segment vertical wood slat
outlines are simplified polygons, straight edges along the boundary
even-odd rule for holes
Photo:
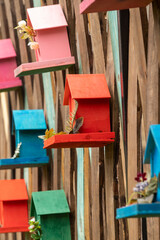
[[[129,40],[130,38],[129,45],[129,71],[128,92],[128,195],[129,197],[132,192],[132,190],[134,186],[134,179],[137,174],[137,72],[136,61],[134,53],[133,34],[134,34],[133,30],[134,26],[134,22],[132,16],[130,18],[130,31]],[[138,220],[136,219],[130,219],[128,220],[129,224],[129,240],[139,239],[138,238]]]

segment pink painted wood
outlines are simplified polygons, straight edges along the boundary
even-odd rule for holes
[[[20,79],[14,77],[14,70],[17,66],[16,61],[16,54],[11,41],[10,39],[2,39],[4,40],[0,40],[0,92],[12,90],[23,85]]]
[[[127,0],[123,1],[117,0],[83,0],[81,4],[80,5],[80,13],[84,13],[101,12],[115,10],[129,9],[130,8],[144,7],[154,0]]]

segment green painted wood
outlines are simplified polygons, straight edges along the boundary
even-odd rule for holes
[[[31,212],[31,216],[33,212],[33,204],[34,204],[37,215],[43,215],[54,214],[69,213],[70,211],[67,200],[65,195],[64,190],[56,190],[52,191],[32,192],[32,199]]]
[[[20,77],[28,75],[32,75],[37,74],[46,73],[54,71],[64,70],[72,66],[74,64],[69,64],[65,65],[57,66],[42,68],[30,70],[25,70],[20,72],[20,73],[16,75],[16,77]]]
[[[78,150],[77,148],[77,224],[78,240],[85,240],[84,223],[84,159],[84,152],[83,148],[79,148]]]

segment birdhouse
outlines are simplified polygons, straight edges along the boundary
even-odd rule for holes
[[[14,77],[14,70],[17,66],[16,61],[16,54],[14,48],[12,44],[11,39],[2,39],[4,40],[0,40],[0,92],[13,90],[17,88],[18,87],[22,86],[22,83],[20,79]]]
[[[111,0],[83,0],[80,5],[80,13],[85,13],[102,12],[116,10],[128,9],[131,8],[144,7],[148,5],[153,0],[124,0],[126,1],[115,0],[109,1]]]
[[[18,179],[20,180],[15,179],[17,180],[0,180],[0,193],[1,191],[0,198],[0,233],[21,232],[27,232],[28,230],[28,196],[26,187],[24,179]]]
[[[57,147],[72,147],[70,148],[79,147],[101,147],[109,143],[114,141],[115,133],[111,132],[110,125],[110,112],[109,101],[111,97],[108,88],[106,79],[104,74],[74,74],[72,75],[67,75],[66,80],[64,96],[64,100],[63,105],[69,105],[70,116],[74,110],[75,106],[75,99],[78,104],[78,108],[76,114],[75,119],[82,117],[84,119],[82,127],[80,129],[78,134],[74,134],[56,135],[49,139],[44,141],[44,148]]]
[[[0,168],[25,167],[29,167],[40,166],[48,163],[49,162],[49,158],[46,153],[46,151],[43,147],[43,142],[41,138],[40,140],[37,136],[44,135],[46,129],[46,125],[43,110],[14,110],[13,113],[13,127],[15,130],[15,142],[16,148],[20,143],[21,145],[18,151],[19,152],[18,157],[14,158],[6,159],[1,159],[0,162]]]
[[[160,155],[160,125],[151,125],[150,128],[148,136],[147,143],[144,156],[144,164],[150,164],[151,166],[151,177],[154,177],[154,175],[158,176],[160,172],[160,165],[159,161]],[[142,204],[133,204],[126,207],[124,207],[117,209],[117,219],[121,218],[138,217],[160,217],[160,187],[158,183],[158,187],[156,195],[153,203],[146,204],[148,203]]]
[[[35,40],[39,45],[39,49],[35,50],[36,58],[37,62],[23,64],[18,67],[15,71],[15,76],[21,76],[34,74],[39,73],[55,71],[59,70],[63,70],[69,67],[75,63],[75,59],[71,55],[68,36],[67,31],[67,23],[61,7],[58,3],[54,5],[52,5],[27,9],[27,20],[28,26],[32,27],[35,32]]]
[[[41,226],[42,232],[42,240],[52,240],[54,239],[59,240],[63,239],[64,240],[71,240],[70,224],[69,217],[69,212],[70,212],[69,208],[65,194],[63,190],[54,190],[56,191],[51,191],[33,192],[32,195],[31,205],[31,209],[30,213],[31,217],[35,217],[36,220],[39,220]]]

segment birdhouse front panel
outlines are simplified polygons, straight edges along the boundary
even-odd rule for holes
[[[71,239],[70,224],[69,218],[69,214],[57,214],[53,215],[42,215],[40,219],[40,222],[42,226],[43,239],[52,240],[54,239],[59,240],[69,240]]]
[[[0,229],[0,233],[13,232],[19,232],[28,231],[28,196],[26,187],[24,179],[17,179],[15,180],[0,180],[0,193],[1,191],[0,198],[0,225],[1,225]]]
[[[2,39],[4,40],[0,40],[0,79],[0,92],[5,91],[11,90],[16,88],[22,86],[22,83],[20,79],[14,77],[14,70],[17,66],[16,61],[16,54],[11,41],[10,39]]]
[[[108,11],[119,10],[132,8],[143,7],[147,6],[153,0],[124,0],[126,1],[115,0],[109,1],[111,0],[83,0],[81,4],[80,5],[80,13],[84,13],[101,12]]]

